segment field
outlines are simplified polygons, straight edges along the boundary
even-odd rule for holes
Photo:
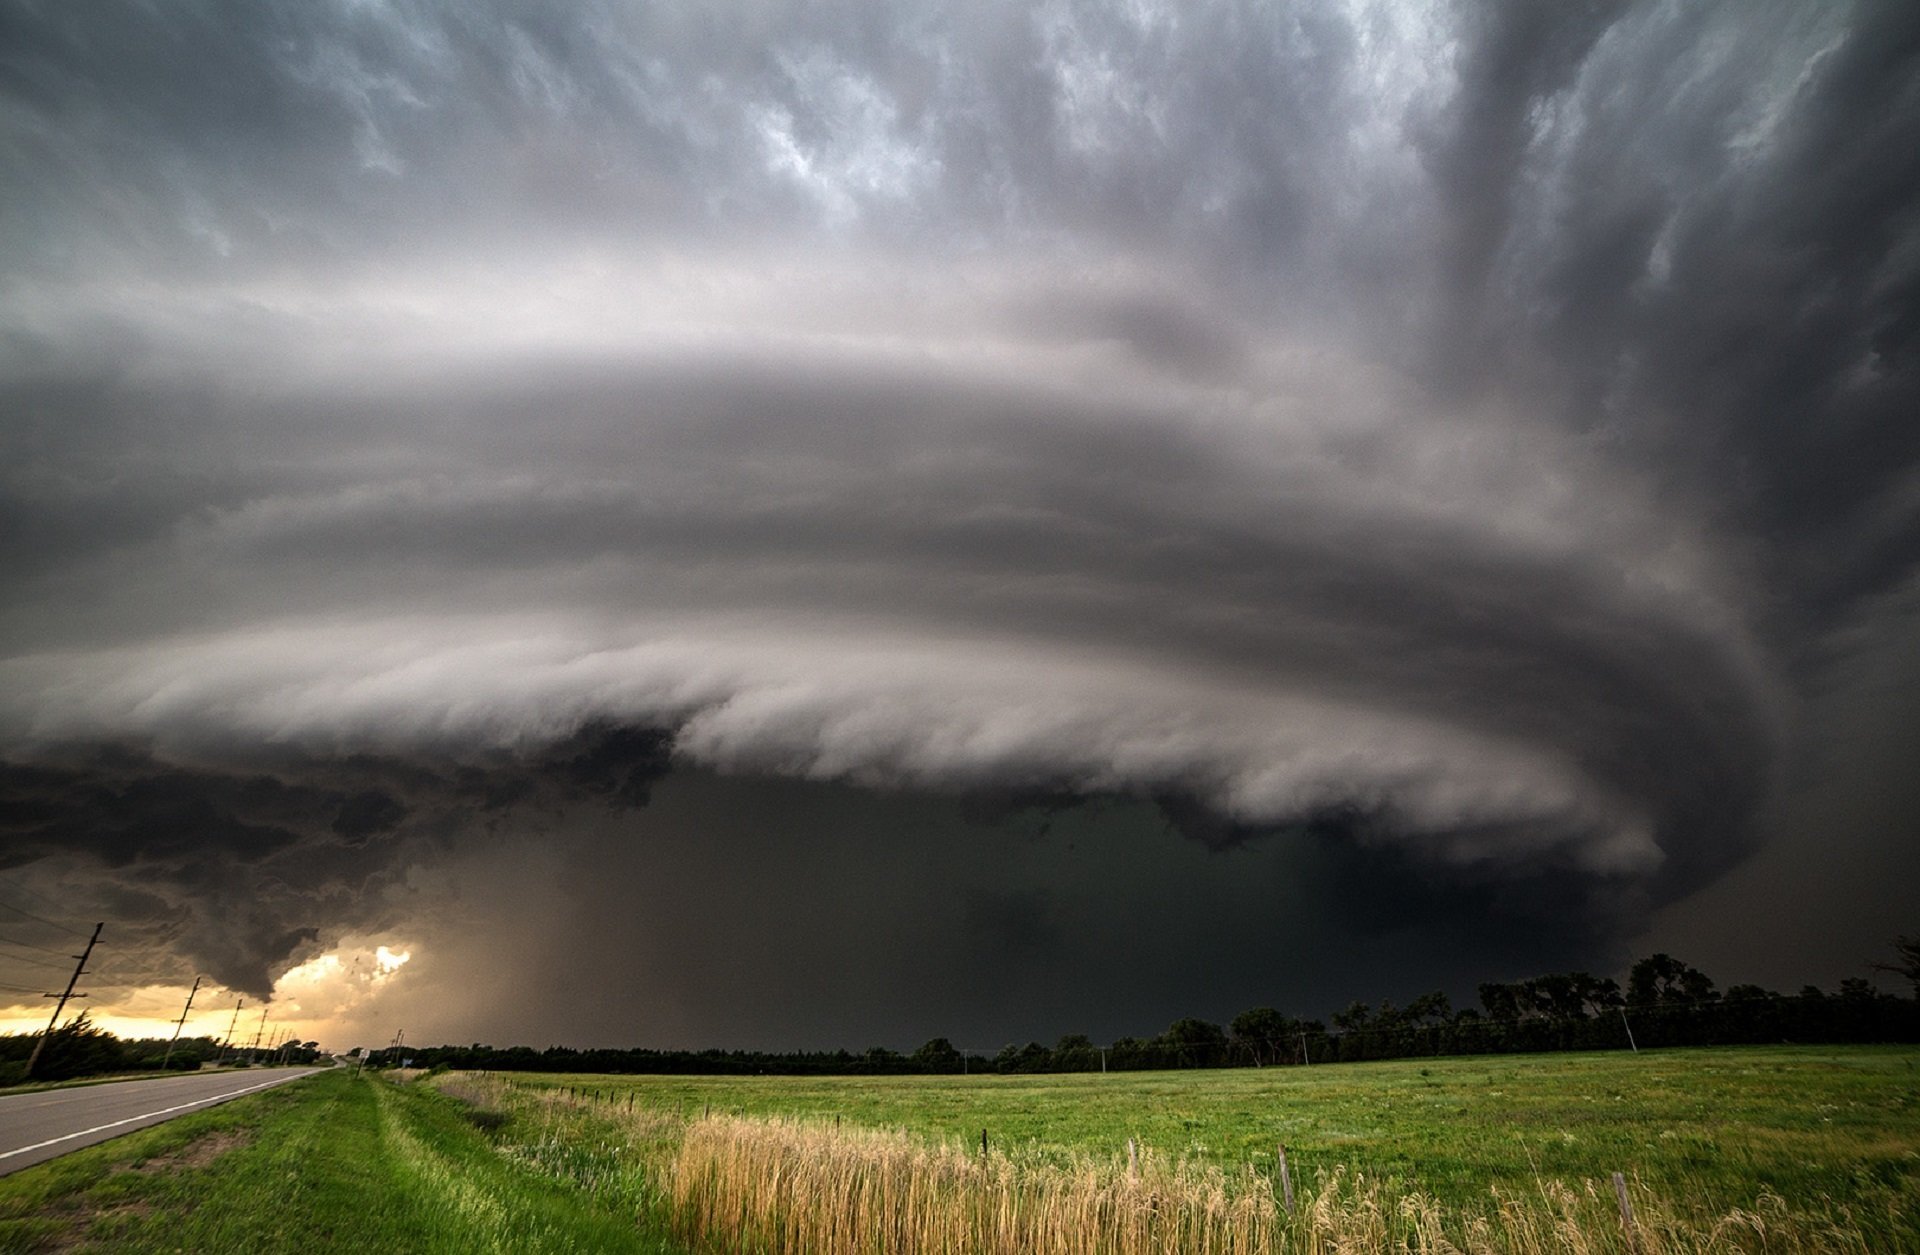
[[[1417,1251],[1664,1255],[1695,1251],[1920,1251],[1920,1052],[1911,1048],[1754,1049],[1433,1060],[1283,1069],[1019,1077],[755,1078],[329,1073],[215,1108],[0,1179],[0,1251],[591,1251],[1200,1253]],[[1296,1207],[1287,1213],[1274,1151],[1287,1145]],[[1625,1223],[1611,1181],[1622,1172],[1635,1218]]]
[[[1295,1174],[1341,1165],[1454,1203],[1483,1196],[1491,1185],[1528,1188],[1537,1177],[1579,1178],[1623,1171],[1648,1185],[1731,1206],[1768,1189],[1794,1203],[1855,1196],[1869,1184],[1920,1190],[1920,1052],[1910,1048],[1794,1048],[1781,1047],[1485,1057],[1286,1068],[1037,1076],[758,1078],[527,1076],[516,1083],[590,1089],[659,1110],[832,1118],[976,1145],[984,1127],[992,1145],[1064,1160],[1073,1153],[1112,1154],[1132,1138],[1172,1157],[1198,1160],[1231,1170],[1248,1163],[1271,1170],[1277,1143],[1286,1143]]]
[[[1284,1143],[1302,1200],[1364,1220],[1349,1250],[1389,1241],[1423,1249],[1548,1250],[1920,1250],[1920,1050],[1790,1047],[1402,1061],[1317,1068],[1015,1077],[730,1078],[495,1075],[461,1081],[470,1097],[552,1122],[589,1121],[648,1161],[685,1233],[752,1249],[803,1250],[806,1218],[807,1194],[871,1191],[885,1178],[906,1198],[978,1190],[962,1180],[986,1130],[1008,1209],[1074,1208],[1083,1216],[1124,1207],[1129,1186],[1151,1175],[1152,1209],[1273,1207],[1277,1144]],[[1272,1215],[1236,1220],[1252,1236],[1240,1249],[1343,1249],[1335,1219],[1317,1246]],[[1642,1232],[1624,1235],[1610,1178],[1624,1174]],[[1147,1234],[1136,1249],[1229,1249]],[[843,1180],[807,1180],[816,1160],[840,1162]],[[927,1226],[975,1224],[950,1250],[979,1241],[978,1221],[946,1217]],[[718,1236],[702,1209],[727,1212],[729,1229]],[[896,1236],[848,1249],[887,1249]]]

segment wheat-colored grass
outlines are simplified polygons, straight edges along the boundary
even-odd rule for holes
[[[760,1255],[1350,1255],[1388,1251],[1441,1255],[1664,1255],[1751,1252],[1867,1254],[1876,1250],[1866,1233],[1888,1231],[1887,1217],[1869,1218],[1840,1203],[1799,1210],[1764,1190],[1745,1206],[1715,1211],[1686,1198],[1663,1198],[1637,1181],[1630,1188],[1635,1223],[1624,1224],[1610,1180],[1537,1179],[1524,1189],[1496,1185],[1478,1203],[1444,1202],[1340,1167],[1297,1182],[1294,1213],[1284,1212],[1275,1180],[1249,1166],[1235,1172],[1195,1160],[1172,1160],[1150,1148],[1106,1157],[994,1150],[816,1119],[718,1114],[696,1117],[489,1077],[448,1077],[441,1086],[470,1102],[513,1111],[535,1148],[555,1153],[618,1129],[630,1169],[646,1176],[649,1205],[665,1209],[670,1227],[697,1250]],[[571,1179],[591,1190],[600,1178],[571,1172]]]
[[[1610,1183],[1541,1181],[1528,1195],[1495,1190],[1478,1210],[1449,1212],[1425,1195],[1396,1193],[1341,1169],[1322,1175],[1300,1191],[1291,1217],[1276,1202],[1273,1181],[1249,1168],[1238,1175],[1146,1154],[1065,1165],[924,1142],[899,1132],[834,1128],[791,1120],[718,1117],[692,1121],[661,1182],[679,1231],[705,1249],[745,1252],[869,1255],[1050,1252],[1060,1255],[1341,1255],[1389,1251],[1474,1255],[1678,1255],[1682,1252],[1867,1252],[1870,1248],[1844,1216],[1794,1215],[1775,1197],[1763,1194],[1752,1208],[1702,1218],[1635,1190],[1633,1227],[1624,1224]]]

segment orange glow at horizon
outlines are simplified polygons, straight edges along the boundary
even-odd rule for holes
[[[370,1005],[414,956],[417,946],[401,942],[368,944],[354,939],[292,967],[276,980],[272,999],[264,1003],[216,984],[203,983],[180,1030],[181,1038],[224,1039],[231,1028],[235,1044],[250,1045],[261,1026],[260,1010],[266,1010],[264,1044],[285,1039],[319,1041],[323,1048],[346,1049],[350,1043],[330,1041],[348,1031],[341,1021]],[[59,1018],[64,1025],[85,1012],[95,1025],[125,1040],[173,1037],[191,984],[156,983],[125,990],[88,990],[84,976],[78,992],[90,995],[71,999]],[[7,994],[8,1003],[0,1006],[0,1034],[37,1034],[46,1029],[53,1006],[51,998],[36,1007],[31,995]]]

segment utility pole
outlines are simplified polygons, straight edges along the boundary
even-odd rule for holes
[[[194,984],[188,995],[181,1017],[177,1022],[175,1032],[170,1040],[167,1050],[163,1056],[162,1072],[166,1071],[174,1048],[202,981],[202,977],[196,976]]]
[[[103,928],[103,923],[97,923],[82,955],[76,956],[77,966],[64,992],[60,995],[47,1028],[36,1043],[23,1072],[23,1079],[30,1078],[48,1037],[54,1029],[61,1013],[68,1001],[75,996],[86,997],[86,994],[74,995],[74,988],[84,971],[86,964]]]
[[[222,1042],[221,1049],[216,1059],[216,1063],[224,1061],[227,1053],[232,1046],[233,1034],[239,1013],[244,1006],[244,998],[239,998],[236,1003],[230,1022],[229,1029]]]
[[[263,1005],[261,1011],[261,1019],[248,1050],[250,1054],[257,1049],[266,1024],[270,1007]]]

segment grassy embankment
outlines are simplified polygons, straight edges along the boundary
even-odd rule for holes
[[[837,1078],[487,1077],[453,1081],[472,1099],[541,1126],[547,1146],[601,1146],[610,1179],[653,1181],[680,1233],[724,1250],[1367,1250],[1392,1245],[1432,1251],[1920,1250],[1920,1053],[1910,1048],[1766,1048],[1411,1061],[1305,1069],[1094,1076]],[[1275,1147],[1287,1144],[1300,1201],[1291,1221],[1276,1203]],[[1625,1172],[1637,1218],[1631,1234],[1622,1223],[1610,1180]],[[983,1160],[977,1142],[984,1126],[995,1149]]]
[[[0,1178],[0,1251],[91,1250],[122,1252],[291,1252],[662,1251],[676,1248],[635,1223],[639,1212],[609,1180],[588,1191],[520,1153],[504,1130],[483,1133],[463,1104],[422,1087],[400,1086],[340,1069],[187,1116]]]

